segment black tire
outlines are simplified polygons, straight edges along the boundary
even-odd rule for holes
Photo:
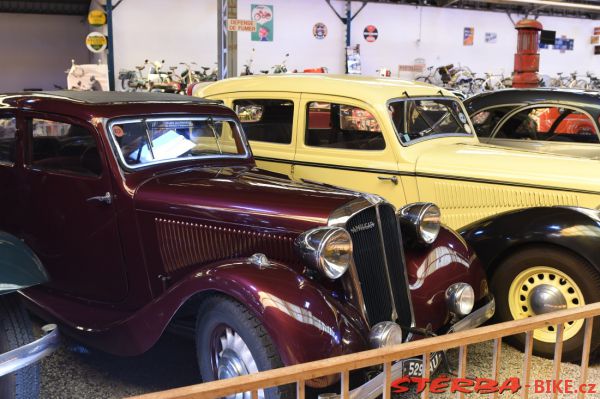
[[[508,298],[510,285],[521,272],[531,267],[546,266],[559,270],[575,282],[583,295],[586,304],[600,301],[600,275],[596,269],[584,259],[566,250],[550,246],[540,245],[519,250],[500,263],[492,276],[490,286],[496,300],[496,311],[493,319],[497,322],[512,321],[513,317],[510,310]],[[583,327],[571,338],[564,341],[562,358],[566,361],[575,361],[581,358],[584,331]],[[538,356],[553,359],[555,343],[544,342],[534,338],[533,353]],[[591,348],[592,352],[600,347],[600,318],[595,318],[592,337]],[[521,334],[506,337],[506,342],[524,351],[525,341],[525,334]]]
[[[201,375],[203,382],[213,381],[218,378],[214,371],[212,356],[213,336],[216,330],[224,325],[230,328],[240,336],[250,351],[259,371],[263,371],[283,367],[283,363],[271,338],[260,321],[244,306],[237,301],[221,295],[215,295],[204,300],[199,308],[196,324],[196,351]],[[265,394],[267,399],[290,399],[295,398],[295,387],[293,384],[266,389]]]
[[[33,331],[31,321],[20,300],[15,294],[9,294],[0,296],[0,352],[3,353],[11,350],[31,342],[34,340]],[[21,399],[33,399],[38,398],[40,387],[40,373],[38,364],[33,364],[22,369],[12,374],[0,378],[0,398]]]

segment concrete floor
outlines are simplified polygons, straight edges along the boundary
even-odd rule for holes
[[[41,399],[68,399],[72,398],[99,399],[119,398],[198,383],[198,371],[195,358],[193,343],[177,336],[167,334],[148,352],[141,356],[130,358],[122,358],[87,349],[69,339],[65,339],[60,350],[42,361],[42,382]],[[491,370],[491,359],[492,347],[490,342],[468,347],[468,375],[475,376],[489,377]],[[509,346],[503,345],[502,379],[512,376],[521,377],[522,354]],[[550,379],[552,371],[552,361],[535,357],[532,366],[532,378]],[[588,398],[600,398],[600,356],[594,356],[590,366],[589,382],[598,383],[597,394],[585,396]],[[562,378],[578,381],[579,375],[579,365],[564,363]],[[529,397],[550,399],[551,395],[534,394]],[[449,398],[454,396],[449,395],[430,395],[436,399]],[[490,399],[491,395],[468,395],[469,398],[478,397]],[[456,359],[456,353],[449,352],[450,359]],[[575,395],[561,395],[560,398],[573,398]],[[508,398],[512,395],[502,395],[502,398]]]

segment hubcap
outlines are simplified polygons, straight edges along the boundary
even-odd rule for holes
[[[213,333],[212,346],[211,350],[213,365],[213,372],[216,379],[225,379],[249,374],[258,372],[258,367],[247,345],[238,333],[228,326],[220,325]],[[226,397],[228,399],[251,399],[251,392],[244,392],[231,395]],[[258,390],[258,397],[262,399],[266,398],[263,390]]]
[[[547,313],[554,311],[566,309],[567,305],[566,299],[559,289],[549,284],[541,284],[533,288],[530,295],[530,302],[533,313],[537,315]]]
[[[581,306],[585,304],[582,292],[573,279],[565,273],[555,268],[544,266],[535,266],[522,271],[513,281],[509,287],[508,302],[511,314],[514,319],[521,319],[558,310]],[[552,344],[556,341],[556,326],[552,325],[534,331],[534,339]],[[565,341],[576,335],[581,329],[583,325],[583,320],[569,322],[564,324],[563,340]]]

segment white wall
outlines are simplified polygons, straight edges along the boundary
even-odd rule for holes
[[[70,67],[72,58],[81,63],[87,63],[89,59],[89,53],[85,46],[85,38],[88,32],[88,26],[82,22],[82,17],[74,16],[66,16],[0,13],[0,81],[0,92],[20,91],[26,88],[54,89],[54,84],[66,87],[66,75],[64,71]]]
[[[214,67],[217,60],[217,0],[125,0],[113,11],[113,28],[115,60],[115,70],[117,74],[121,68],[132,69],[137,65],[142,65],[145,59],[152,61],[164,59],[166,68],[170,65],[176,65],[180,62],[196,62],[200,65]],[[121,84],[117,81],[117,87]]]
[[[467,65],[475,72],[511,72],[516,48],[516,32],[506,13],[462,10],[441,8],[369,3],[352,23],[352,44],[360,44],[364,75],[372,75],[381,67],[397,70],[398,64],[411,64],[416,57],[424,58],[429,66],[450,63]],[[126,0],[114,11],[114,39],[116,71],[141,64],[145,58],[152,60],[165,59],[170,66],[182,61],[193,60],[202,65],[213,66],[217,59],[217,0]],[[291,70],[325,66],[333,73],[343,73],[344,67],[345,27],[324,0],[238,0],[238,18],[250,19],[250,4],[270,4],[274,6],[274,42],[252,42],[248,32],[238,32],[238,72],[242,68],[255,48],[253,70],[258,72],[282,61],[286,52],[290,54],[288,65]],[[546,30],[556,30],[558,36],[564,35],[575,40],[575,50],[561,53],[557,50],[541,50],[541,72],[546,73],[595,70],[600,66],[600,56],[593,56],[593,47],[589,42],[596,21],[570,18],[539,17]],[[364,26],[374,24],[379,29],[379,39],[373,43],[366,42],[362,35]],[[316,40],[311,33],[315,22],[324,22],[328,28],[328,36],[323,40]],[[463,30],[466,26],[475,28],[475,41],[473,46],[462,46]],[[484,43],[485,32],[496,32],[497,44]],[[342,14],[345,1],[332,1],[335,8]],[[353,2],[355,12],[362,2]],[[513,15],[515,21],[523,16]]]

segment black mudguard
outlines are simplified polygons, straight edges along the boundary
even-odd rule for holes
[[[461,228],[459,232],[466,241],[472,246],[484,265],[488,276],[492,274],[499,263],[518,248],[534,244],[546,244],[564,248],[584,258],[600,272],[600,211],[586,208],[564,207],[537,207],[514,210],[495,215],[478,221]]]

